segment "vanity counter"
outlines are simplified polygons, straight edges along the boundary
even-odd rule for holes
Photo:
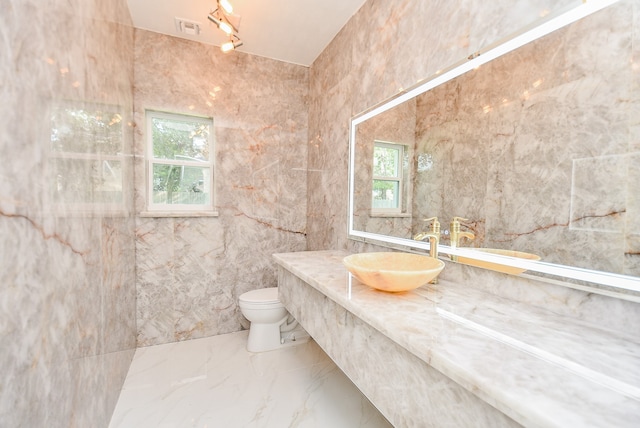
[[[351,322],[334,315],[323,314],[327,332],[318,342],[333,359],[338,346],[331,342],[336,335],[349,335],[348,327],[355,324],[368,326],[408,352],[408,356],[442,375],[471,394],[518,424],[537,427],[640,427],[640,345],[635,337],[627,337],[622,333],[601,329],[572,318],[503,298],[444,279],[409,292],[394,294],[373,290],[351,277],[341,260],[350,253],[339,251],[316,251],[277,254],[273,257],[281,267],[279,278],[291,274],[334,303],[355,317]],[[297,308],[295,290],[290,286],[281,289],[283,302],[313,337],[322,331],[320,325],[310,325],[310,312],[319,306]],[[371,345],[371,355],[361,354],[366,361],[353,362],[353,373],[368,365],[378,372],[385,369],[385,355],[375,355],[375,347]],[[384,385],[380,385],[372,395],[382,396]],[[413,412],[406,405],[398,414]],[[377,405],[375,397],[363,390],[373,403]],[[360,388],[357,379],[343,368]],[[356,348],[358,340],[367,340],[350,338]],[[455,404],[451,403],[450,411],[456,411]]]

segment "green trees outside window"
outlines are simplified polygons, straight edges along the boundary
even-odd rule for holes
[[[212,209],[213,205],[212,191],[213,187],[213,144],[212,139],[213,123],[212,119],[192,116],[147,111],[149,143],[149,160],[148,169],[149,177],[150,209],[175,210],[202,210]]]
[[[404,146],[399,144],[395,144],[379,142],[375,142],[373,160],[372,211],[396,212],[400,212],[402,205],[402,192],[403,172],[402,163],[404,159]]]

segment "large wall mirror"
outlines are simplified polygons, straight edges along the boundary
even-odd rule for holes
[[[485,266],[509,267],[502,272],[550,277],[606,293],[621,293],[633,300],[640,300],[640,62],[639,7],[633,0],[583,2],[542,20],[503,41],[473,54],[408,90],[354,117],[351,121],[349,231],[350,238],[403,249],[428,250],[429,244],[413,238],[429,229],[428,218],[438,217],[441,224],[440,253],[456,261]],[[459,216],[461,233],[452,240],[450,220]]]

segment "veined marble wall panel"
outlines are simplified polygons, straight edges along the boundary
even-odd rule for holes
[[[0,425],[10,427],[71,426],[107,426],[135,349],[135,248],[132,192],[124,187],[132,175],[132,129],[129,124],[133,106],[133,33],[126,1],[28,1],[4,0],[0,20],[0,160],[0,261],[0,336]]]
[[[633,26],[631,59],[634,71],[630,85],[631,96],[629,105],[631,121],[629,125],[629,152],[634,154],[629,159],[629,173],[627,185],[628,191],[627,207],[628,211],[626,229],[627,242],[625,249],[625,271],[640,272],[640,193],[637,189],[637,183],[640,183],[640,65],[640,6],[635,1],[633,12]]]
[[[145,109],[151,109],[213,117],[215,133],[216,173],[215,187],[219,217],[183,218],[139,218],[137,223],[138,345],[143,346],[234,332],[249,326],[237,307],[239,295],[250,290],[277,285],[275,267],[271,257],[274,252],[306,250],[307,141],[308,115],[308,68],[236,52],[224,55],[219,48],[136,29],[135,89],[136,147],[136,198],[138,211],[145,210]]]
[[[498,40],[545,14],[565,7],[571,1],[527,0],[516,2],[501,0],[490,5],[480,1],[442,1],[426,2],[369,0],[354,16],[313,64],[310,71],[309,182],[311,188],[324,190],[308,194],[308,249],[349,248],[360,245],[348,242],[344,220],[347,212],[348,162],[348,120],[354,115],[388,98],[402,88],[406,88],[467,56],[475,50]]]

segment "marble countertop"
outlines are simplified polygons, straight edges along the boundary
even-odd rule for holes
[[[274,254],[277,263],[430,365],[523,425],[541,427],[640,427],[640,344],[633,338],[519,302],[509,300],[466,286],[442,279],[436,285],[430,284],[407,293],[393,294],[371,289],[352,277],[341,262],[348,253],[341,251],[317,251]]]

